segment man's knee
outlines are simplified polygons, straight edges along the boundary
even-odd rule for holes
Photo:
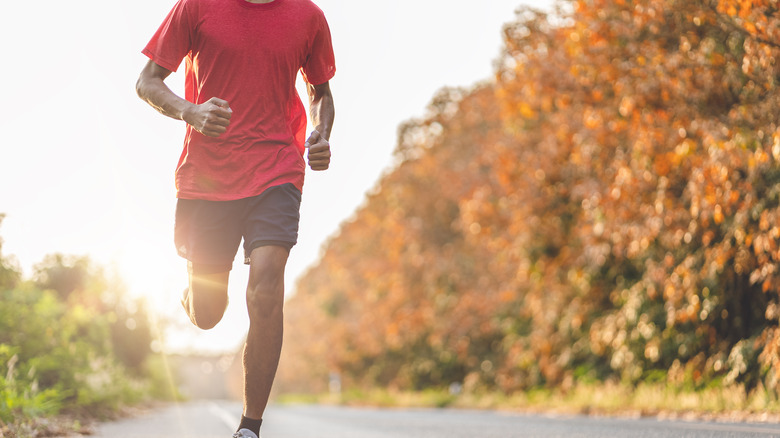
[[[276,246],[266,246],[254,249],[251,254],[250,275],[247,291],[247,304],[251,315],[256,312],[267,314],[280,308],[284,298],[284,273],[289,250],[285,248]]]
[[[229,271],[214,273],[199,273],[197,267],[190,266],[189,296],[188,299],[189,304],[188,313],[193,323],[198,327],[205,330],[211,329],[222,319],[228,303],[228,283]]]
[[[223,290],[216,289],[212,286],[206,287],[202,285],[198,286],[198,282],[193,282],[189,294],[190,306],[188,310],[191,321],[199,328],[206,330],[213,328],[222,319],[228,303],[227,288]]]

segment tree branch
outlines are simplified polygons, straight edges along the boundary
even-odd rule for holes
[[[710,9],[715,15],[720,23],[728,27],[733,30],[738,32],[760,43],[768,45],[776,48],[780,48],[780,43],[778,42],[772,41],[754,34],[740,26],[729,17],[724,17],[711,2],[712,1],[701,0],[701,4]]]

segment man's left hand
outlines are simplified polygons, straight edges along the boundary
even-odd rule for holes
[[[329,142],[316,130],[314,130],[305,144],[305,147],[308,148],[308,155],[307,155],[310,168],[315,171],[320,171],[328,169],[330,161],[331,155]]]

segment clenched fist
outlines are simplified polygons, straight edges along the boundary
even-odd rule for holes
[[[196,130],[202,134],[211,137],[217,137],[226,132],[232,116],[232,111],[227,101],[214,97],[201,104],[192,106],[184,115],[184,120]]]
[[[320,171],[328,169],[330,161],[331,155],[329,142],[316,130],[314,130],[305,143],[305,147],[308,148],[308,155],[307,155],[310,168],[316,171]]]

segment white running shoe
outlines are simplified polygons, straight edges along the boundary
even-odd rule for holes
[[[260,438],[260,437],[250,430],[248,429],[243,428],[234,433],[232,437],[233,438]]]

